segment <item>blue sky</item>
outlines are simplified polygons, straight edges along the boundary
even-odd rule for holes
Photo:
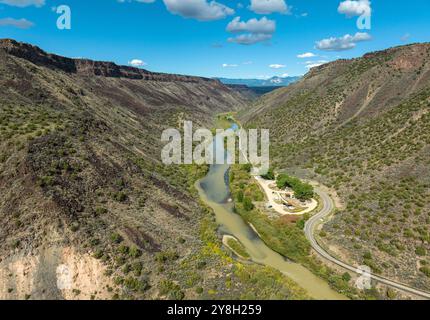
[[[197,75],[211,77],[249,78],[305,74],[310,66],[342,58],[350,58],[360,56],[367,52],[409,43],[430,41],[430,0],[393,1],[383,0],[323,0],[219,0],[215,1],[199,0],[26,0],[0,0],[0,38],[11,38],[37,45],[47,51],[71,57],[83,57],[98,60],[114,61],[119,64],[135,64],[152,71]],[[72,29],[59,31],[57,24],[58,15],[54,9],[61,5],[68,5],[71,10]],[[360,15],[371,17],[371,29],[359,29],[356,22]],[[298,58],[306,52],[308,57]]]

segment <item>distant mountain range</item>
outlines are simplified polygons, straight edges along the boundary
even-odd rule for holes
[[[221,78],[217,78],[218,80],[227,85],[245,85],[249,87],[283,87],[298,81],[302,77],[278,77],[277,76],[267,79],[235,79]]]

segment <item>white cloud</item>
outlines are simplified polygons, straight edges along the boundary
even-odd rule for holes
[[[309,69],[320,66],[329,62],[329,61],[324,60],[321,60],[317,61],[307,61],[305,62],[306,66],[305,67]]]
[[[0,0],[0,4],[4,4],[12,6],[21,7],[25,7],[32,6],[41,7],[45,5],[45,0]]]
[[[153,3],[156,1],[154,0],[135,0],[134,1],[138,2],[143,3]],[[117,1],[121,3],[127,2],[131,2],[134,0],[117,0]]]
[[[215,1],[199,0],[163,0],[169,12],[179,15],[185,18],[190,18],[195,19],[201,21],[209,21],[222,19],[229,15],[235,14],[234,10],[226,6]]]
[[[279,84],[283,82],[283,80],[279,77],[275,77],[271,79],[270,82],[271,83],[275,84]]]
[[[233,38],[229,38],[228,40],[229,42],[236,43],[244,45],[250,45],[265,41],[272,39],[272,35],[270,34],[254,34],[248,33],[250,34],[243,34]]]
[[[223,64],[222,67],[225,68],[234,68],[239,66],[236,64]]]
[[[411,35],[412,34],[407,33],[403,35],[400,40],[403,42],[406,42],[410,39]]]
[[[303,64],[310,65],[308,64],[321,63],[326,63],[329,61],[325,60],[321,60],[313,61],[309,60],[307,61]]]
[[[285,68],[286,66],[287,65],[277,64],[273,64],[269,65],[270,68],[277,69]]]
[[[20,19],[6,18],[2,18],[4,19],[0,19],[0,27],[6,26],[10,26],[22,29],[27,29],[33,27],[34,25],[32,22],[25,19]]]
[[[306,53],[305,53],[297,55],[298,58],[302,59],[307,58],[311,58],[317,56],[314,53],[308,52]]]
[[[289,76],[289,74],[287,73],[282,74],[280,77],[283,78],[288,78]]]
[[[236,17],[228,24],[226,30],[231,33],[246,32],[254,33],[271,34],[276,31],[276,22],[268,19],[264,17],[259,20],[255,18],[251,19],[246,22],[240,21],[240,17]]]
[[[291,9],[286,3],[285,0],[251,0],[251,3],[250,10],[258,14],[269,14],[277,12],[279,13],[288,14],[290,13]]]
[[[368,0],[348,0],[340,3],[338,8],[338,12],[341,14],[345,14],[349,17],[365,15],[370,16],[371,14],[371,2]]]
[[[135,0],[134,1],[138,2],[143,3],[153,3],[156,1],[154,0]],[[116,0],[121,3],[129,2],[131,2],[134,0]]]
[[[316,48],[320,50],[331,51],[342,51],[349,50],[355,48],[357,43],[360,42],[371,40],[371,36],[367,33],[359,33],[359,32],[352,36],[348,34],[342,37],[338,38],[333,37],[316,42]]]
[[[316,64],[312,64],[306,65],[306,68],[311,69],[315,67],[318,67],[324,64],[322,63],[314,63]]]
[[[128,64],[134,67],[141,67],[147,65],[147,63],[139,59],[134,59],[130,61],[129,60]]]
[[[240,21],[240,17],[236,17],[228,24],[226,30],[231,33],[244,33],[235,37],[229,38],[228,41],[231,42],[245,45],[249,45],[265,41],[272,39],[273,34],[276,30],[276,22],[265,17],[258,19],[254,18],[247,21]]]

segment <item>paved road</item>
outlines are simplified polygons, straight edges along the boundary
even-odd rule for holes
[[[310,219],[305,226],[305,233],[313,248],[318,254],[327,260],[345,269],[354,273],[361,274],[357,269],[357,267],[352,266],[345,263],[332,256],[323,249],[318,243],[314,236],[314,233],[316,229],[332,211],[334,208],[333,202],[329,195],[320,189],[316,189],[317,194],[319,195],[323,203],[323,207],[321,211]],[[388,279],[378,275],[370,274],[370,277],[374,280],[394,288],[401,290],[405,292],[411,293],[424,298],[430,299],[430,293],[417,289],[408,286]]]

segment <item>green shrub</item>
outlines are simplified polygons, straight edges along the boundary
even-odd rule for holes
[[[370,252],[366,252],[365,254],[364,252],[363,258],[366,260],[372,260],[372,254]]]
[[[160,252],[156,254],[155,259],[156,261],[160,263],[164,263],[168,261],[174,261],[178,259],[179,257],[179,255],[174,251],[166,251],[164,252]]]
[[[121,245],[118,249],[118,252],[123,254],[126,255],[129,253],[129,247],[125,245]]]
[[[346,282],[349,282],[351,279],[351,275],[347,272],[346,272],[342,275],[342,279]]]
[[[430,268],[428,267],[422,267],[421,266],[420,271],[426,275],[428,277],[430,277]]]
[[[145,278],[140,278],[140,279],[133,277],[127,277],[124,281],[123,283],[125,287],[126,287],[130,290],[137,292],[142,292],[142,293],[149,289],[149,283],[147,279]]]
[[[418,247],[417,247],[415,251],[415,253],[419,256],[425,256],[427,252],[425,248],[422,246]]]
[[[120,192],[115,193],[113,197],[114,200],[118,202],[125,202],[127,200],[127,196],[124,192],[120,191]]]
[[[159,284],[159,291],[161,295],[166,295],[169,299],[174,300],[183,300],[185,296],[183,292],[181,290],[180,286],[173,282],[174,281],[166,280],[162,280]]]
[[[96,246],[100,244],[100,240],[96,238],[94,238],[90,240],[91,247],[92,246]]]
[[[394,290],[390,288],[388,288],[386,292],[386,295],[388,299],[392,300],[396,299],[397,295],[395,291],[396,290]]]
[[[247,172],[250,173],[252,169],[252,165],[250,164],[244,164],[243,166],[242,164],[242,169]]]
[[[70,225],[70,230],[73,232],[77,232],[79,230],[80,226],[78,222],[73,222],[71,226]]]
[[[104,254],[102,249],[97,249],[94,254],[94,258],[99,259],[101,259],[102,258]]]
[[[207,265],[207,262],[202,260],[198,261],[196,267],[198,267],[196,268],[200,270],[204,269]]]
[[[135,276],[140,276],[142,272],[143,266],[141,262],[135,262],[132,266],[133,274],[134,272]]]
[[[229,238],[227,242],[228,246],[237,253],[237,254],[246,259],[249,259],[250,257],[250,256],[243,244],[238,241],[235,239],[233,239]]]
[[[278,176],[277,180],[277,184],[278,188],[282,189],[286,187],[290,187],[294,192],[296,197],[297,198],[301,200],[309,200],[313,198],[314,196],[314,188],[310,184],[304,183],[299,179],[294,177],[291,177],[285,174],[283,174]]]
[[[113,233],[111,236],[111,241],[114,243],[118,244],[122,242],[123,240],[122,236],[117,233]]]
[[[247,211],[252,211],[254,208],[254,204],[253,206],[252,200],[246,197],[244,197],[243,202],[243,208]]]
[[[97,215],[102,215],[107,213],[109,211],[105,208],[101,207],[97,207],[95,211]]]
[[[273,168],[270,168],[267,173],[268,174],[262,175],[262,177],[263,179],[268,180],[274,180],[275,178],[275,174]]]
[[[244,194],[242,190],[240,190],[237,194],[237,202],[242,203],[244,199]]]
[[[39,179],[38,183],[40,187],[46,187],[53,186],[54,184],[55,178],[52,176],[44,176],[40,178]]]
[[[130,264],[126,264],[123,268],[122,270],[124,274],[128,274],[132,269],[131,265]]]
[[[180,301],[184,299],[185,298],[185,294],[180,290],[173,290],[175,291],[171,291],[168,297],[172,300]]]
[[[135,246],[134,246],[129,249],[129,256],[133,258],[136,258],[141,256],[142,255],[142,251],[138,248]]]

